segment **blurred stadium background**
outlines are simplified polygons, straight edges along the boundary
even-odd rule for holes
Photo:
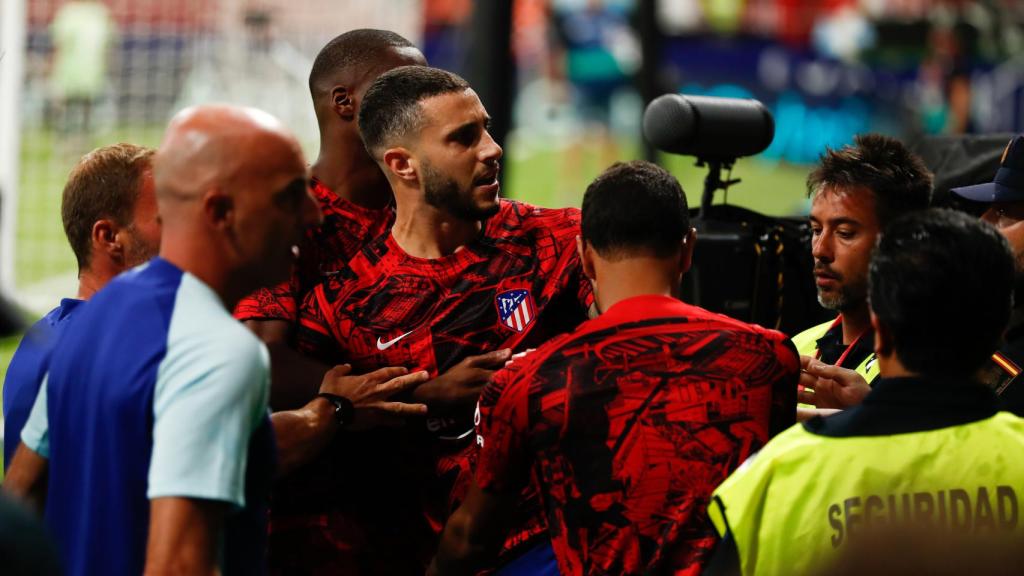
[[[58,208],[64,179],[78,156],[95,147],[120,141],[156,146],[168,117],[186,105],[215,101],[254,105],[278,115],[300,135],[310,159],[316,156],[316,129],[306,88],[307,74],[318,48],[338,33],[361,26],[393,29],[419,44],[433,65],[462,73],[472,80],[504,78],[497,95],[483,98],[489,108],[504,106],[510,114],[505,141],[505,195],[544,205],[578,205],[585,185],[611,161],[649,156],[638,133],[645,95],[667,92],[759,98],[774,112],[776,139],[762,155],[737,162],[732,175],[744,180],[728,192],[728,202],[775,216],[806,213],[804,181],[809,166],[824,148],[851,142],[853,134],[874,129],[913,140],[927,134],[1024,132],[1024,1],[1011,0],[393,0],[0,0],[0,289],[32,320],[75,291],[74,259],[64,237]],[[691,158],[659,156],[679,178],[696,206],[705,172]],[[507,75],[478,55],[505,51],[501,30],[508,30]],[[0,343],[0,370],[5,370],[18,337]]]

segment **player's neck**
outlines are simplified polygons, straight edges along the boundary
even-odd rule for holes
[[[76,298],[80,300],[88,300],[97,292],[105,286],[116,274],[109,272],[95,269],[91,268],[82,271],[79,276],[79,283]]]
[[[629,258],[614,262],[595,262],[596,287],[595,296],[599,310],[606,311],[617,303],[634,297],[656,295],[678,297],[678,272],[668,268],[662,260],[651,258]]]
[[[855,309],[842,311],[843,344],[849,345],[855,342],[860,336],[868,331],[871,327],[870,318],[870,314],[867,302],[865,302]]]
[[[904,366],[895,353],[877,355],[878,370],[881,376],[885,378],[909,377],[920,376],[909,370]]]
[[[417,202],[412,205],[402,203],[397,206],[395,222],[392,227],[392,236],[399,247],[409,255],[417,258],[434,259],[450,255],[478,238],[482,227],[481,221],[467,221],[453,216],[423,202]]]
[[[365,208],[380,209],[390,203],[392,196],[390,186],[377,164],[371,160],[364,150],[353,150],[349,147],[339,146],[330,146],[322,140],[320,154],[311,168],[311,175],[340,197]]]

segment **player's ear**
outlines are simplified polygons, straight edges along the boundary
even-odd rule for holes
[[[596,280],[594,261],[594,252],[593,248],[589,243],[584,241],[578,234],[576,238],[577,251],[580,259],[582,269],[586,277],[592,281]]]
[[[116,260],[123,256],[123,247],[117,238],[120,228],[116,223],[109,219],[101,219],[94,222],[90,235],[91,241],[90,254],[104,253]]]
[[[689,270],[692,264],[692,258],[696,242],[697,232],[695,228],[691,228],[683,239],[681,244],[679,265],[680,267],[680,272],[684,274]]]
[[[340,118],[351,121],[356,119],[356,115],[355,105],[351,90],[346,87],[341,85],[337,85],[332,88],[330,95],[332,109]]]
[[[205,193],[202,200],[204,214],[209,224],[217,228],[224,228],[228,227],[233,223],[234,213],[234,199],[229,195],[224,193],[217,188],[213,188]]]
[[[417,180],[418,177],[416,163],[409,151],[402,147],[397,147],[386,150],[382,156],[383,162],[388,171],[396,177],[409,182]]]

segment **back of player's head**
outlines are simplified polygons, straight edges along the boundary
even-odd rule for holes
[[[1014,280],[1014,261],[1007,241],[994,227],[962,213],[943,209],[931,209],[910,214],[893,221],[880,238],[871,261],[869,276],[871,309],[891,335],[896,355],[908,370],[928,376],[965,377],[976,371],[998,347],[1011,312]]]
[[[386,72],[376,79],[365,94],[360,108],[358,121],[361,134],[367,150],[374,159],[380,160],[384,150],[402,142],[422,129],[423,124],[421,101],[439,95],[462,92],[470,88],[469,84],[457,75],[440,69],[423,66],[403,66]]]
[[[63,191],[61,212],[64,229],[80,269],[88,268],[91,256],[91,237],[94,223],[102,219],[109,219],[121,226],[127,226],[131,223],[135,205],[140,193],[143,173],[150,168],[155,151],[149,148],[125,143],[120,143],[99,148],[83,156],[71,172]]]
[[[875,198],[875,210],[880,228],[884,228],[890,221],[910,211],[927,208],[931,201],[933,177],[921,159],[896,139],[877,134],[856,135],[854,145],[848,145],[838,149],[828,149],[821,155],[818,165],[807,178],[808,195],[818,194],[826,187],[844,193],[861,188],[871,189]]]
[[[319,95],[331,90],[339,80],[351,74],[357,68],[364,73],[373,69],[389,48],[415,48],[414,44],[400,35],[391,31],[374,29],[356,29],[339,35],[327,43],[318,54],[314,62],[309,79],[309,88],[315,101]]]
[[[595,179],[588,187],[583,198],[581,232],[582,239],[590,244],[602,258],[613,260],[636,255],[645,255],[665,258],[677,254],[690,229],[687,200],[679,182],[663,168],[647,161],[632,161],[624,163],[615,163]]]

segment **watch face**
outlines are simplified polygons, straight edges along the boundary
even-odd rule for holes
[[[354,411],[354,407],[348,399],[333,394],[321,393],[320,395],[330,401],[334,407],[334,419],[340,426],[344,426],[351,422]]]

